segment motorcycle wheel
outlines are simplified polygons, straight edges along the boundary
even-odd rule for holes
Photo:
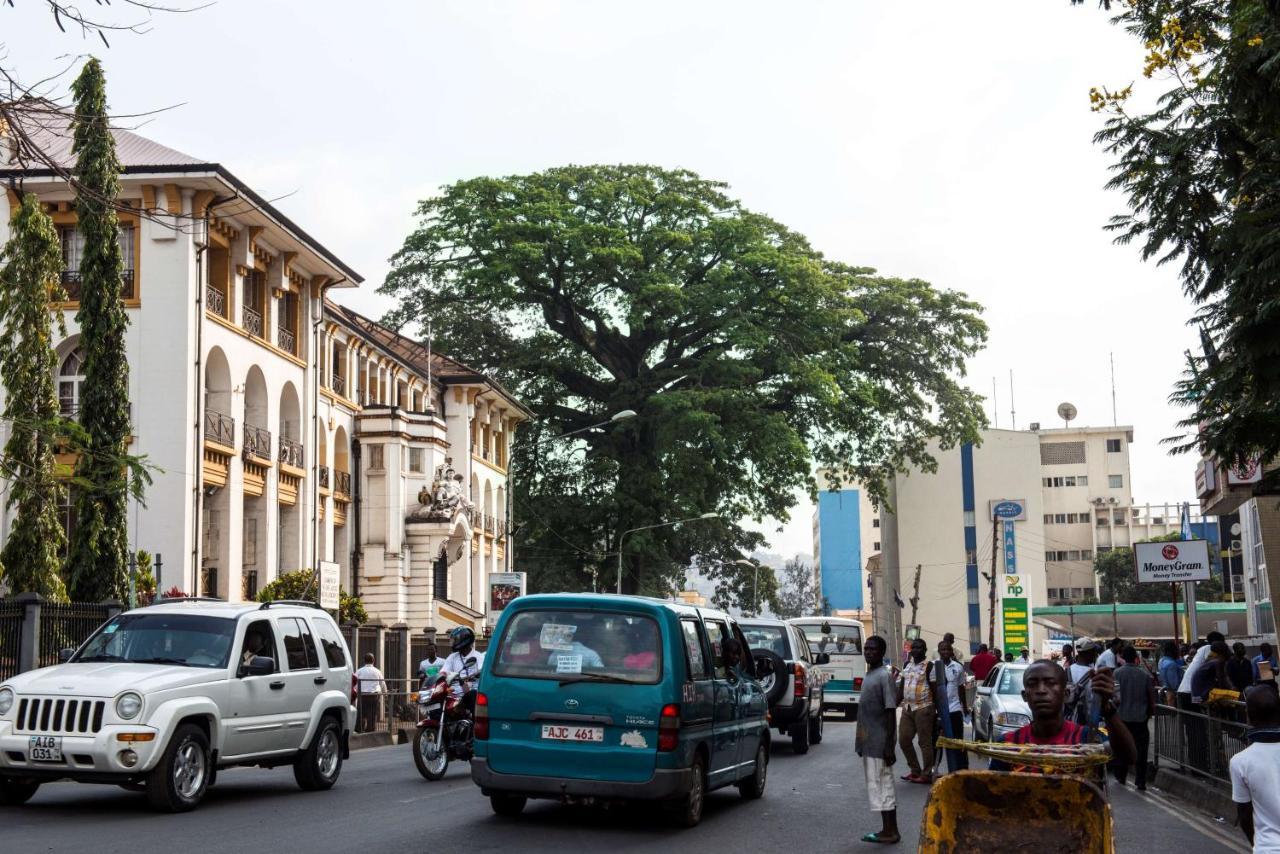
[[[422,776],[429,781],[437,781],[443,778],[449,763],[449,758],[447,748],[438,745],[439,731],[434,728],[419,728],[415,734],[413,745],[415,765]]]

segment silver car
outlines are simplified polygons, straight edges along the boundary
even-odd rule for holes
[[[1023,675],[1029,664],[1021,663],[998,663],[977,688],[973,719],[976,740],[989,741],[1000,741],[1007,734],[1031,722],[1031,711],[1022,697]]]

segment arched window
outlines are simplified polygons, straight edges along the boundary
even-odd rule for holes
[[[80,403],[81,387],[84,380],[83,369],[83,354],[81,348],[76,348],[64,358],[60,366],[58,374],[58,386],[60,414],[65,417],[73,417],[78,414]]]

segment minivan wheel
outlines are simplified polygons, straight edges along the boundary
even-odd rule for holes
[[[820,713],[815,717],[810,718],[809,733],[809,739],[812,744],[817,744],[822,743],[824,723],[823,715]]]
[[[687,828],[692,828],[699,824],[702,816],[706,791],[706,781],[705,762],[700,754],[695,756],[691,769],[691,784],[688,793],[681,799],[675,803],[675,820],[678,825]]]
[[[293,764],[295,780],[302,789],[309,791],[318,791],[330,789],[336,782],[342,769],[341,746],[339,724],[334,718],[326,716],[321,718],[320,724],[308,747],[299,753]]]
[[[210,777],[209,744],[203,730],[194,724],[185,724],[177,728],[159,762],[147,777],[146,793],[152,808],[168,812],[184,812],[192,809],[203,799]]]
[[[768,746],[763,740],[757,750],[754,767],[752,775],[738,782],[737,787],[741,796],[745,799],[752,800],[762,798],[767,780],[767,769],[769,758]]]
[[[0,777],[0,805],[9,806],[18,806],[23,804],[31,798],[39,788],[39,781],[18,779],[9,777]]]
[[[527,797],[509,794],[496,794],[490,795],[491,808],[495,814],[505,817],[513,817],[519,815],[523,810],[527,802]]]
[[[808,752],[810,745],[810,728],[807,720],[802,720],[792,726],[789,733],[791,737],[793,752],[798,755],[802,755]]]

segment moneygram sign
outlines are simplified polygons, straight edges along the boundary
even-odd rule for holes
[[[1189,541],[1140,543],[1133,547],[1138,583],[1167,583],[1193,581],[1207,581],[1210,577],[1210,566],[1207,540],[1193,540]]]

